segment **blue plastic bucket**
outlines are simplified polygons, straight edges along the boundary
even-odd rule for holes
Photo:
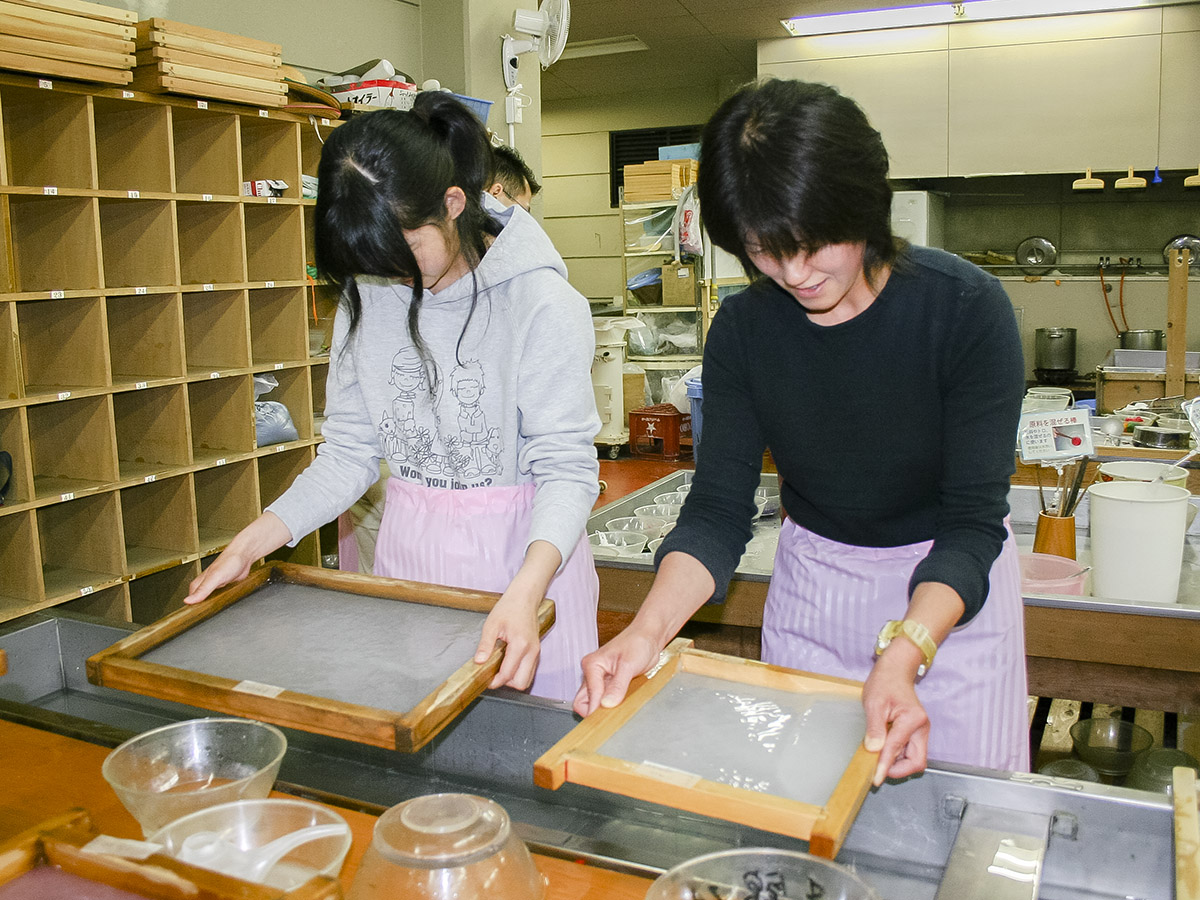
[[[493,102],[492,101],[469,97],[464,95],[454,94],[452,95],[466,106],[486,125]]]
[[[700,378],[691,378],[685,382],[686,394],[689,399],[690,407],[693,448],[693,460],[698,460],[699,446],[701,438],[703,392]]]

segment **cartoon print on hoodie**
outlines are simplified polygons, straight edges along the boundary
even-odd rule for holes
[[[456,467],[456,473],[463,477],[472,478],[482,475],[495,475],[501,472],[500,450],[501,440],[499,427],[489,429],[480,401],[486,389],[483,367],[478,360],[469,360],[453,368],[450,378],[450,390],[459,402],[458,423],[459,433],[452,458]]]

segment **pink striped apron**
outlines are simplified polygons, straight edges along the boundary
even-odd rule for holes
[[[428,488],[392,478],[388,480],[386,502],[375,551],[375,575],[502,593],[523,562],[527,545],[535,486],[531,484],[452,490]],[[571,702],[581,682],[580,660],[598,646],[597,627],[598,577],[585,533],[581,532],[579,544],[549,586],[547,596],[556,603],[556,622],[541,642],[541,654],[530,694]]]
[[[785,518],[764,612],[762,659],[770,663],[864,681],[872,669],[876,636],[886,620],[903,618],[908,602],[908,582],[915,567],[927,554],[933,542],[886,548],[857,547],[822,538]],[[928,750],[929,759],[1009,771],[1029,771],[1029,746],[1023,610],[1016,542],[1006,521],[1008,536],[990,572],[989,598],[975,619],[950,634],[939,649],[934,665],[915,688],[931,722]]]

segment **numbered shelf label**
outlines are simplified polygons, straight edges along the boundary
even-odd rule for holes
[[[38,79],[38,86],[40,89],[53,90],[53,82],[48,79]]]
[[[204,100],[197,100],[196,103],[198,109],[208,109],[208,102]]]

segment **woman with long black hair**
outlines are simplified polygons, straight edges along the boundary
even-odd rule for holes
[[[316,264],[320,274],[343,290],[335,324],[323,435],[316,459],[260,518],[239,533],[209,569],[192,584],[188,602],[198,602],[223,583],[245,576],[254,560],[297,540],[349,508],[378,477],[378,460],[385,459],[391,472],[375,556],[374,574],[503,593],[484,625],[475,660],[483,662],[500,639],[506,643],[505,658],[492,686],[508,685],[559,699],[573,698],[580,680],[579,660],[595,647],[598,583],[584,525],[598,492],[598,468],[593,441],[599,426],[590,375],[595,336],[586,299],[568,285],[560,256],[524,209],[489,210],[482,203],[492,165],[487,135],[477,117],[446,93],[420,93],[412,110],[367,113],[334,130],[322,150],[315,217]],[[539,646],[535,609],[547,594],[556,602],[556,623]]]

